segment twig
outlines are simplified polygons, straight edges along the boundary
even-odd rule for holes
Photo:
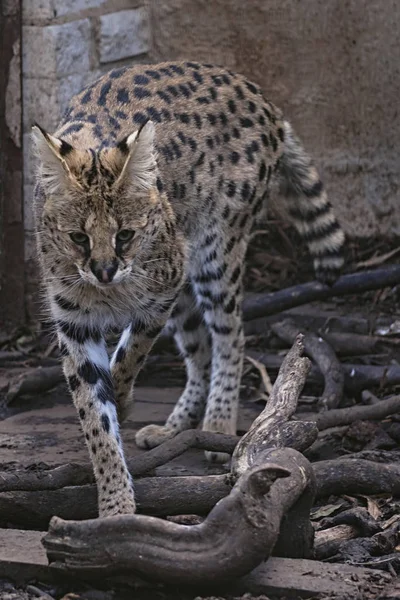
[[[350,294],[359,294],[363,292],[393,286],[400,284],[400,265],[391,265],[384,268],[346,275],[337,280],[335,284],[331,287],[315,281],[287,288],[278,292],[267,294],[256,294],[244,299],[244,320],[246,321],[280,312],[304,304],[317,300],[323,300],[335,296],[340,296]]]
[[[324,378],[324,388],[320,402],[324,409],[333,409],[338,406],[343,397],[344,381],[344,373],[334,351],[325,340],[313,333],[308,332],[306,333],[302,332],[304,336],[303,340],[305,351],[314,361],[318,366]],[[298,326],[291,320],[287,319],[271,326],[272,331],[287,343],[292,344],[299,332]]]
[[[249,356],[245,356],[246,360],[248,360],[258,371],[260,375],[266,394],[270,396],[272,391],[272,387],[273,387],[265,366],[261,363],[253,358]]]

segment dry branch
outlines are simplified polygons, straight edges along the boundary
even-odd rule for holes
[[[93,470],[90,464],[79,464],[69,463],[69,464],[48,468],[42,464],[38,466],[33,465],[28,469],[17,469],[0,472],[0,492],[15,491],[29,491],[54,490],[70,486],[84,485],[94,482]],[[167,463],[191,448],[227,453],[231,454],[240,438],[218,433],[206,432],[198,430],[185,430],[172,439],[142,455],[128,461],[128,466],[132,476],[139,476]]]
[[[346,275],[338,279],[334,285],[330,287],[315,281],[287,288],[278,292],[267,294],[256,294],[244,300],[244,320],[246,321],[281,312],[290,308],[318,300],[324,300],[331,297],[352,294],[359,294],[363,292],[398,285],[400,281],[400,265],[391,265],[384,268]]]
[[[400,464],[389,464],[376,463],[368,460],[346,458],[340,459],[321,461],[313,464],[315,474],[317,483],[317,498],[324,497],[331,495],[352,494],[366,494],[370,495],[383,493],[387,493],[395,495],[400,495]]]
[[[371,387],[380,386],[394,386],[400,384],[400,367],[396,365],[379,366],[343,363],[341,365],[345,375],[344,386],[346,391],[350,393],[355,393]],[[279,355],[260,352],[249,349],[245,353],[262,363],[267,367],[269,374],[277,372],[281,365],[283,359]],[[315,384],[319,384],[323,385],[324,381],[319,369],[312,367],[307,380]]]
[[[400,412],[400,396],[395,396],[371,405],[358,405],[347,408],[337,409],[319,414],[312,415],[308,413],[301,415],[296,416],[307,421],[313,420],[320,431],[329,428],[342,425],[349,425],[355,421],[364,420],[380,420],[392,414]]]
[[[6,395],[5,400],[6,404],[23,395],[36,394],[46,391],[56,386],[64,380],[62,370],[60,366],[50,366],[52,367],[35,368],[27,374],[23,373],[15,381],[11,383]]]
[[[249,430],[241,439],[236,447],[232,457],[231,471],[234,477],[238,477],[256,464],[259,458],[261,448],[289,446],[298,450],[305,450],[317,437],[318,433],[316,427],[311,423],[304,423],[302,428],[298,428],[294,422],[287,422],[296,410],[298,399],[303,387],[311,364],[309,360],[301,356],[303,349],[303,336],[298,336],[293,346],[286,356],[283,362],[269,399],[265,408],[262,412],[254,421]]]
[[[343,397],[344,381],[344,373],[341,365],[330,345],[324,339],[313,333],[308,332],[303,334],[303,340],[305,351],[314,361],[318,366],[324,378],[324,389],[320,401],[321,404],[324,409],[334,409],[338,406]],[[285,342],[291,345],[294,341],[299,332],[299,329],[293,320],[288,319],[271,325],[272,331]]]
[[[0,525],[4,526],[10,522],[17,527],[41,530],[46,529],[51,518],[56,514],[65,519],[69,520],[94,519],[97,515],[97,496],[96,485],[79,485],[47,490],[45,484],[41,490],[31,491],[16,491],[0,492]],[[138,479],[135,483],[136,500],[139,512],[160,516],[184,514],[197,514],[204,515],[208,513],[218,501],[228,495],[232,487],[226,474],[221,476],[153,477]]]

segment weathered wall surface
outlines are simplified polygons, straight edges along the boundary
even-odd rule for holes
[[[360,236],[381,233],[400,234],[400,115],[399,108],[400,86],[400,2],[396,0],[206,0],[153,0],[150,4],[154,60],[189,58],[226,65],[245,74],[260,84],[269,98],[283,109],[320,167],[329,192],[343,225],[350,234]]]

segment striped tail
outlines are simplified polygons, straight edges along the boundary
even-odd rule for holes
[[[345,236],[336,218],[317,171],[288,122],[285,121],[283,125],[285,133],[284,146],[280,171],[282,176],[281,189],[286,198],[288,212],[296,228],[307,243],[312,257],[317,280],[332,285],[338,277],[344,262],[342,253],[344,244]]]

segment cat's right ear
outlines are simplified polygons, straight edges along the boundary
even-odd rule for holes
[[[75,152],[73,146],[64,140],[51,135],[36,123],[32,129],[32,135],[35,145],[35,149],[41,164],[41,174],[46,178],[49,183],[60,184],[60,180],[66,175],[71,179],[76,180],[72,175],[69,163],[72,159]]]

